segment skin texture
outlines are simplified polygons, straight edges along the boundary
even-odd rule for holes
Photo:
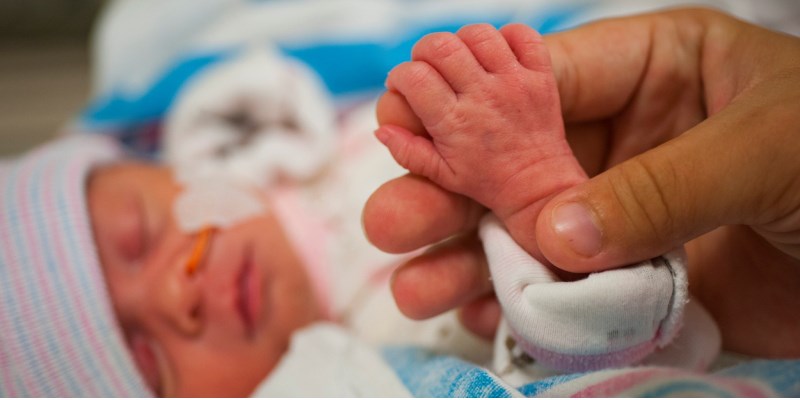
[[[559,89],[562,114],[572,150],[591,179],[554,196],[543,207],[534,232],[542,255],[560,269],[581,273],[612,268],[657,255],[687,242],[691,289],[717,320],[727,349],[761,357],[800,357],[800,328],[795,315],[800,302],[800,179],[798,128],[800,120],[800,40],[755,27],[710,10],[687,9],[602,21],[545,38]],[[483,206],[430,182],[407,176],[388,182],[373,194],[364,211],[365,232],[373,243],[384,250],[399,252],[431,245],[451,236],[472,236]],[[432,247],[423,259],[412,260],[396,270],[393,286],[399,307],[410,316],[431,316],[442,310],[462,307],[465,325],[489,337],[500,313],[486,298],[492,291],[483,284],[462,285],[460,291],[439,293],[429,288],[413,288],[405,275],[413,270],[417,281],[434,287],[438,282],[423,279],[423,272],[443,247]],[[568,243],[582,232],[554,228],[554,209],[570,202],[588,209],[602,240],[595,254],[575,253]],[[430,134],[403,95],[390,89],[380,100],[377,112],[381,125],[397,125],[423,137]],[[459,252],[472,268],[485,270],[485,259],[479,248],[466,239],[458,249],[446,248],[450,252]],[[379,223],[385,214],[401,220],[414,209],[416,225],[393,231]],[[508,42],[514,42],[514,27],[500,30]],[[449,279],[440,265],[437,279]],[[453,277],[465,267],[453,268]],[[434,212],[419,211],[425,205]]]
[[[399,126],[384,125],[376,131],[376,136],[386,145],[397,162],[412,173],[426,177],[443,188],[467,196],[492,210],[503,222],[517,243],[542,261],[533,229],[543,206],[553,195],[588,179],[566,141],[555,77],[552,72],[549,55],[541,36],[531,28],[521,25],[504,27],[505,34],[487,25],[472,25],[461,29],[458,34],[438,33],[426,36],[413,47],[412,60],[395,67],[388,76],[386,88],[401,95],[420,119],[428,135],[419,136]]]
[[[216,232],[210,240],[208,249],[193,274],[188,274],[185,266],[195,244],[195,236],[181,232],[172,217],[172,202],[180,190],[168,169],[144,164],[125,163],[106,167],[93,172],[88,187],[89,208],[96,242],[115,312],[142,375],[158,395],[185,397],[241,397],[249,395],[275,365],[286,350],[291,332],[322,317],[304,269],[274,216],[267,214]],[[238,304],[243,292],[238,280],[248,263],[260,293],[253,323],[246,323]]]

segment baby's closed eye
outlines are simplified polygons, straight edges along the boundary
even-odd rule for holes
[[[148,242],[148,233],[146,227],[146,219],[144,207],[141,200],[133,198],[126,199],[126,203],[120,211],[119,215],[111,229],[112,241],[112,245],[123,261],[130,263],[138,263],[144,258]]]

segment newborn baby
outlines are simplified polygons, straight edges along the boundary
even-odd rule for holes
[[[96,170],[89,182],[87,194],[90,218],[96,239],[98,252],[115,313],[139,371],[155,394],[173,396],[247,396],[278,362],[288,347],[291,334],[299,328],[324,317],[307,273],[274,213],[264,213],[212,234],[193,271],[186,269],[197,245],[197,235],[187,235],[177,224],[172,211],[173,202],[182,190],[168,167],[136,163],[122,163]]]

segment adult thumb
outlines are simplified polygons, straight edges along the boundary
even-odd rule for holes
[[[779,220],[798,204],[785,204],[780,193],[786,193],[787,185],[796,186],[796,171],[776,172],[780,165],[796,165],[797,147],[777,138],[772,126],[753,126],[754,122],[723,111],[676,138],[613,167],[588,181],[564,191],[549,201],[537,220],[536,235],[542,254],[557,267],[572,272],[588,272],[626,265],[662,254],[704,233],[726,224],[742,224],[767,226]],[[766,119],[758,118],[760,125]]]

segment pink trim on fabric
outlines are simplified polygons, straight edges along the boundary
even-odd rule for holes
[[[648,388],[654,388],[673,383],[677,380],[693,381],[728,390],[735,396],[752,398],[761,397],[774,397],[775,394],[761,387],[756,383],[752,384],[744,382],[738,379],[710,376],[700,376],[680,370],[669,368],[654,367],[649,369],[636,371],[623,370],[616,375],[601,382],[592,384],[574,393],[569,397],[613,397],[624,396],[624,392],[646,383]],[[635,396],[637,392],[629,394]]]
[[[632,364],[644,358],[655,350],[656,344],[654,339],[619,351],[601,354],[587,355],[576,355],[559,353],[537,347],[523,339],[523,337],[510,328],[510,333],[515,339],[520,347],[537,361],[546,366],[564,372],[581,372],[598,370],[607,368],[622,367]]]
[[[301,200],[296,190],[289,188],[278,188],[271,193],[272,206],[275,210],[277,219],[281,222],[290,242],[305,266],[312,284],[317,294],[325,316],[330,319],[334,318],[333,311],[333,302],[331,290],[331,268],[327,255],[327,249],[330,244],[332,234],[328,228],[318,220],[309,215],[309,211],[301,207]]]

